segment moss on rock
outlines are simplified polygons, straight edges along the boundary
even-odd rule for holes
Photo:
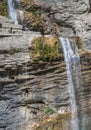
[[[25,18],[26,22],[26,26],[31,30],[38,31],[43,30],[44,26],[44,24],[41,18],[41,10],[40,6],[35,3],[34,0],[29,0],[31,1],[27,0],[28,1],[21,0],[21,3],[24,10]]]
[[[0,0],[0,15],[4,16],[8,16],[8,11],[7,4],[6,0]]]
[[[47,36],[41,36],[32,40],[30,50],[31,48],[30,52],[30,56],[33,61],[41,61],[39,60],[46,61],[55,61],[59,60],[62,56],[62,54],[60,52],[61,50],[59,42],[57,38],[53,36],[45,37]]]
[[[44,26],[43,23],[40,18],[39,14],[39,10],[34,10],[36,11],[31,11],[28,13],[29,21],[31,28],[36,31],[41,31],[39,30],[43,29]]]
[[[50,116],[47,116],[42,119],[41,120],[39,123],[34,126],[33,130],[64,130],[64,126],[66,129],[71,129],[70,126],[70,114],[66,113],[68,114],[62,114],[60,115],[54,114]]]
[[[75,38],[77,46],[78,46],[78,49],[82,49],[82,41],[80,36],[76,36]]]

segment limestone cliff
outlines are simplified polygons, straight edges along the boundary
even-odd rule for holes
[[[82,45],[81,40],[77,39],[77,42],[79,46],[79,52],[81,60],[81,71],[82,77],[80,87],[78,90],[79,94],[77,100],[79,99],[79,104],[81,112],[82,124],[86,125],[84,130],[91,130],[91,52],[86,49],[91,50],[90,39],[91,26],[90,23],[90,2],[87,0],[55,0],[57,1],[49,0],[51,1],[45,0],[30,0],[32,1],[26,0],[27,1],[21,0],[22,6],[25,12],[26,25],[29,29],[34,31],[22,31],[22,26],[18,25],[14,25],[10,20],[4,17],[0,17],[0,23],[2,24],[2,28],[0,28],[0,130],[33,130],[59,130],[59,128],[63,130],[71,130],[70,121],[71,114],[70,107],[70,102],[69,100],[70,96],[68,90],[68,85],[66,67],[63,56],[59,56],[57,60],[49,60],[51,56],[49,56],[43,60],[38,59],[33,62],[33,59],[31,59],[31,52],[36,48],[31,48],[31,44],[37,42],[31,40],[39,38],[41,37],[40,31],[43,35],[46,34],[52,34],[58,36],[60,35],[64,37],[69,37],[80,36],[82,40],[83,44]],[[40,49],[37,54],[41,54]],[[39,55],[35,56],[40,59]],[[51,43],[55,43],[54,39]],[[34,32],[35,29],[38,32]],[[43,40],[45,44],[45,39],[43,39]],[[59,51],[56,52],[59,54]],[[53,52],[52,51],[49,55]]]
[[[91,37],[90,39],[91,29],[91,25],[90,21],[91,17],[91,2],[88,0],[49,0],[35,0],[27,1],[21,0],[22,6],[25,12],[25,17],[27,26],[31,29],[34,30],[41,31],[41,30],[46,34],[51,34],[60,35],[64,37],[66,36],[67,37],[75,35],[77,35],[81,37],[83,41],[83,46],[88,49],[91,49],[90,43]]]

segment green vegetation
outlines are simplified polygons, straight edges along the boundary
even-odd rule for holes
[[[81,37],[77,36],[75,38],[77,46],[78,46],[78,49],[82,49],[82,42]]]
[[[0,0],[0,15],[4,16],[8,16],[8,13],[7,4],[6,0]]]
[[[41,13],[41,11],[39,10],[35,10],[34,13],[36,15],[40,15]]]
[[[38,31],[39,29],[39,31],[44,28],[44,25],[40,17],[40,12],[41,14],[40,10],[37,10],[33,11],[28,11],[28,13],[29,21],[30,25],[33,29],[34,30]]]
[[[33,61],[41,61],[39,60],[44,61],[56,61],[60,59],[61,58],[61,54],[60,51],[61,53],[60,45],[57,38],[55,37],[46,37],[42,36],[40,37],[39,37],[33,40],[31,44],[30,56]]]
[[[43,30],[44,26],[44,24],[42,20],[41,19],[41,9],[34,4],[33,1],[30,1],[29,4],[30,5],[28,8],[28,5],[25,7],[24,6],[25,12],[25,16],[27,19],[27,24],[31,27],[31,31],[32,30],[38,31]],[[28,2],[26,3],[28,4]]]
[[[44,114],[52,114],[56,112],[52,109],[53,108],[48,107],[47,107],[44,112],[46,113]]]
[[[63,125],[67,125],[66,126],[67,129],[71,129],[70,126],[70,120],[71,116],[68,112],[68,114],[64,114],[60,115],[54,114],[50,116],[51,115],[46,115],[45,117],[41,118],[41,119],[38,124],[36,124],[33,128],[33,130],[63,130],[64,127],[63,126]]]

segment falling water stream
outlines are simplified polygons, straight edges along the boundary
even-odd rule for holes
[[[60,43],[63,49],[65,62],[66,64],[67,73],[68,81],[68,86],[70,97],[70,103],[72,115],[72,130],[80,130],[79,121],[78,113],[78,109],[77,98],[76,100],[77,95],[76,88],[77,90],[80,86],[80,59],[79,55],[77,51],[77,47],[75,41],[74,43],[70,43],[68,38],[64,38],[60,37],[60,39],[59,37]],[[19,18],[21,22],[21,24],[24,19],[23,11],[21,9],[20,4],[20,0],[7,0],[8,4],[9,11],[9,15],[12,21],[16,24],[20,23],[19,22],[19,20],[18,20]],[[26,123],[28,119],[26,117]],[[27,64],[26,65],[27,67]],[[27,80],[26,81],[27,83]]]
[[[12,0],[8,0],[8,4],[9,12],[9,16],[14,23],[17,24],[18,24],[17,13],[14,7],[14,1]]]
[[[68,86],[70,97],[70,104],[72,115],[72,120],[71,118],[72,126],[72,130],[80,130],[79,122],[78,111],[77,98],[76,100],[77,96],[76,94],[77,94],[76,90],[77,91],[76,89],[79,89],[80,85],[80,58],[78,53],[76,44],[75,42],[71,43],[68,38],[64,38],[60,37],[59,39],[63,50],[65,62],[66,64],[67,75],[68,79]]]
[[[18,23],[22,24],[24,19],[24,15],[23,11],[21,7],[20,0],[7,0],[9,11],[9,16],[11,19],[15,24],[20,24]]]

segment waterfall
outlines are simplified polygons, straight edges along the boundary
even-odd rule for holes
[[[77,51],[77,47],[75,42],[73,43],[74,42],[70,43],[68,38],[61,38],[60,36],[59,40],[63,50],[65,62],[66,64],[67,75],[68,79],[68,86],[70,97],[70,104],[72,116],[71,122],[72,124],[72,130],[80,130],[79,121],[78,115],[78,111],[77,100],[76,101],[77,95],[77,90],[75,89],[79,89],[80,85],[80,59],[79,55]]]
[[[8,4],[9,12],[9,16],[14,23],[17,24],[18,24],[17,14],[15,9],[14,6],[14,0],[8,0]]]
[[[22,11],[20,0],[7,0],[8,4],[9,12],[9,16],[14,23],[17,24],[23,24],[24,16],[23,9]]]

